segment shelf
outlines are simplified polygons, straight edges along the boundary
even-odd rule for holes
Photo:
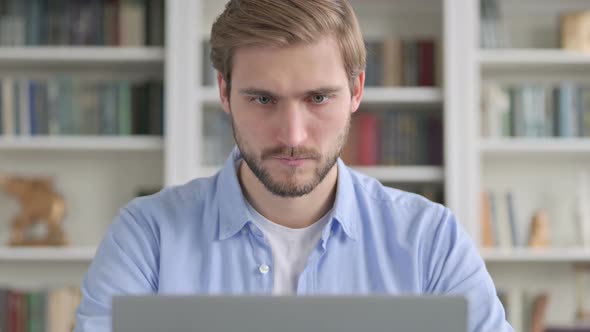
[[[586,66],[590,65],[590,55],[577,52],[568,51],[557,49],[500,49],[496,50],[480,50],[479,55],[479,60],[482,67],[487,69],[513,67],[537,67],[541,68],[571,66]]]
[[[368,104],[438,104],[443,102],[443,94],[441,88],[411,87],[365,87],[363,99],[363,103]],[[216,87],[205,87],[201,89],[201,100],[204,104],[211,105],[215,105],[219,104],[219,94]]]
[[[384,166],[364,167],[352,166],[353,169],[362,173],[376,178],[385,182],[442,182],[444,178],[444,172],[442,167],[434,166]],[[206,177],[214,175],[219,169],[218,167],[202,167],[197,173],[197,177]]]
[[[509,154],[559,154],[590,155],[590,138],[502,138],[495,139],[485,139],[480,142],[480,151],[485,154],[492,154],[496,155]]]
[[[29,248],[11,247],[2,247],[0,250],[0,262],[43,262],[91,262],[96,252],[96,247],[65,247],[61,248],[47,247],[33,247]]]
[[[0,136],[0,151],[48,150],[65,151],[159,151],[163,149],[163,138],[158,136],[138,136],[134,137],[112,136],[32,136],[28,137],[16,136]]]
[[[70,65],[74,64],[95,65],[122,65],[147,64],[145,65],[163,64],[165,56],[164,49],[159,47],[109,47],[92,46],[88,47],[0,47],[0,67],[9,67],[15,65],[29,65],[39,66],[59,64],[65,64]]]
[[[363,99],[363,103],[375,104],[373,103],[402,104],[433,104],[442,103],[443,99],[443,95],[442,90],[438,88],[416,87],[365,87]]]
[[[381,181],[388,182],[442,182],[444,178],[444,171],[442,167],[434,166],[381,166],[369,167],[353,166],[352,168],[357,171],[375,178]]]
[[[486,262],[495,263],[540,262],[590,262],[590,248],[559,248],[537,249],[526,248],[508,249],[491,249],[485,248],[480,250],[481,255]]]

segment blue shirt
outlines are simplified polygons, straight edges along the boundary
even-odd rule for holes
[[[171,294],[271,294],[273,287],[272,254],[261,230],[256,227],[248,211],[237,176],[237,168],[242,158],[235,148],[221,172],[209,178],[196,179],[184,185],[165,189],[154,195],[135,199],[123,208],[110,226],[82,283],[82,301],[77,311],[76,331],[110,331],[111,298],[116,294],[166,293]],[[495,286],[476,247],[448,208],[417,195],[386,187],[376,180],[353,171],[338,159],[337,190],[330,220],[323,229],[321,238],[298,281],[297,294],[357,294],[461,294],[469,300],[469,331],[496,332],[513,331],[505,319],[504,310],[496,295]]]

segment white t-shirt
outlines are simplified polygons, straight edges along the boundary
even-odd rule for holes
[[[296,229],[289,228],[275,223],[269,220],[256,211],[247,201],[246,204],[255,224],[261,229],[271,248],[273,259],[273,264],[272,269],[274,281],[273,294],[278,295],[291,295],[296,294],[299,276],[303,271],[309,257],[319,242],[324,227],[330,218],[330,211],[318,221],[306,228]]]

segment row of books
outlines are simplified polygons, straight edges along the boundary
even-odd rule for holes
[[[524,246],[525,244],[520,235],[520,223],[516,211],[514,195],[511,191],[504,192],[484,191],[481,198],[481,208],[482,242],[482,247],[499,247],[508,248]]]
[[[442,165],[443,155],[442,121],[440,113],[399,111],[377,112],[370,112],[360,111],[353,115],[348,139],[342,154],[342,159],[349,165],[356,166],[391,165]],[[231,123],[228,115],[217,109],[203,111],[203,164],[208,165],[219,165],[224,161],[235,144],[232,133]]]
[[[550,246],[551,236],[549,213],[542,208],[538,208],[533,216],[523,216],[523,211],[519,209],[517,200],[513,191],[507,191],[501,192],[489,190],[481,192],[481,231],[483,247],[500,247],[507,248],[528,246],[532,237],[537,236],[544,237],[543,242]],[[572,217],[575,217],[571,224],[576,228],[577,246],[586,248],[590,248],[590,205],[590,172],[582,171],[575,175],[575,185]],[[532,234],[522,234],[522,229],[535,230]],[[535,217],[547,220],[537,220],[538,224],[534,225]],[[526,224],[522,220],[527,220]]]
[[[122,46],[162,46],[164,42],[164,0],[25,0],[2,0],[0,4],[0,45],[18,46],[23,45],[31,46],[42,45],[99,45]]]
[[[484,137],[590,137],[590,86],[577,84],[573,82],[563,82],[555,85],[539,84],[503,84],[489,82],[482,87],[482,133]]]
[[[390,37],[382,40],[371,40],[366,42],[367,56],[365,86],[434,86],[436,73],[436,45],[434,39],[402,39]]]
[[[81,295],[78,288],[70,287],[54,288],[33,290],[4,288],[0,289],[0,331],[15,332],[71,332],[75,324],[75,312],[81,300]]]
[[[508,35],[505,31],[501,9],[499,0],[480,0],[480,44],[482,48],[504,48],[509,47]]]
[[[22,136],[41,135],[163,135],[163,85],[161,81],[133,82],[129,81],[99,82],[75,80],[70,77],[59,77],[47,80],[14,79],[4,77],[0,83],[0,135],[18,135]]]
[[[422,39],[416,40],[395,38],[391,37],[381,40],[366,41],[367,58],[365,86],[434,86],[436,82],[436,42],[432,39]],[[204,86],[216,85],[216,73],[210,61],[209,55],[211,51],[209,41],[202,41],[202,53],[203,64],[202,81]]]
[[[342,159],[349,165],[369,166],[380,165],[442,165],[443,159],[443,138],[441,113],[405,111],[392,110],[387,112],[372,112],[362,111],[356,112],[353,116],[348,140],[342,154]]]

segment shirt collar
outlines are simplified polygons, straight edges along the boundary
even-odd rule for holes
[[[250,218],[245,199],[238,178],[238,170],[239,162],[242,158],[238,148],[235,147],[226,161],[218,176],[217,197],[219,209],[219,220],[218,239],[223,240],[232,237],[238,232],[248,223]],[[333,209],[332,210],[332,221],[338,222],[346,234],[352,239],[356,239],[358,228],[357,222],[359,219],[354,217],[358,208],[355,196],[355,192],[351,174],[347,166],[339,158],[337,164],[338,170],[337,191]],[[330,222],[322,237],[325,239],[329,234],[329,229],[332,228]]]

